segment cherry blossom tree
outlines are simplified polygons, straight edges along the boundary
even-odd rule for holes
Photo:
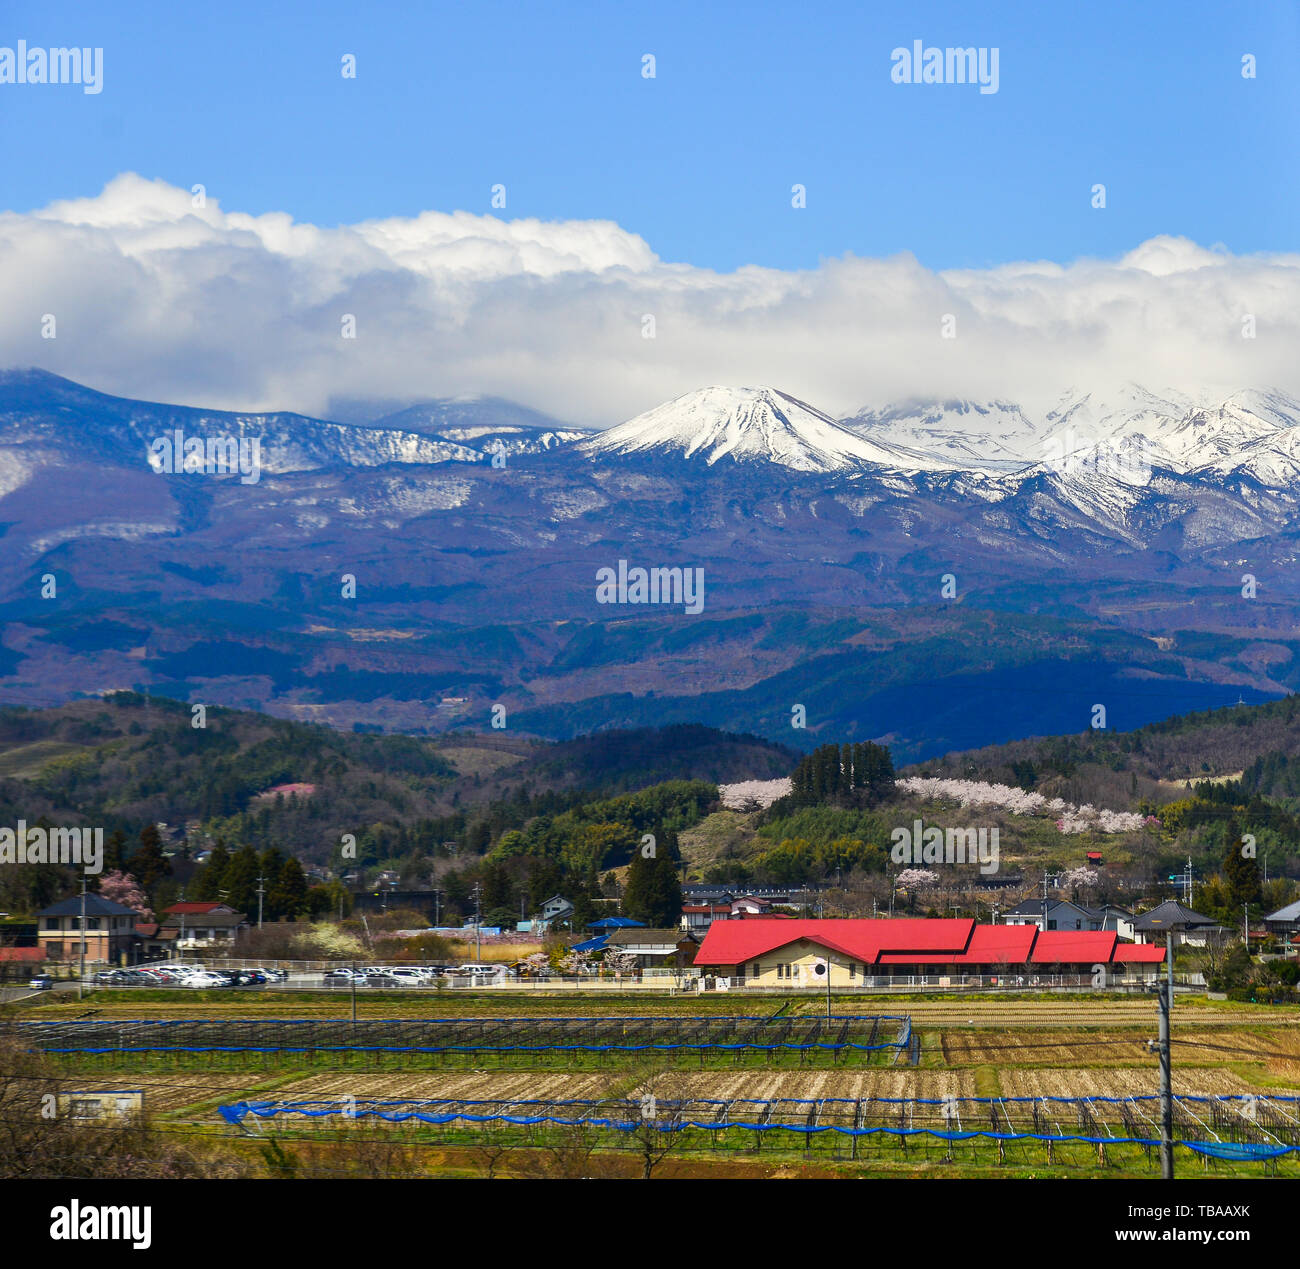
[[[565,974],[580,975],[590,972],[592,967],[592,958],[588,952],[572,949],[560,958],[559,965]]]
[[[900,889],[906,891],[928,889],[937,885],[940,881],[938,874],[928,869],[908,868],[899,873],[895,879],[895,885]]]
[[[104,899],[129,908],[145,921],[153,922],[156,918],[147,898],[135,877],[122,871],[111,871],[101,876],[99,892]]]
[[[1042,794],[1000,784],[954,779],[923,777],[908,777],[896,781],[896,787],[926,799],[955,801],[960,807],[991,806],[1013,815],[1055,815],[1057,829],[1065,835],[1093,831],[1114,833],[1135,831],[1147,826],[1150,818],[1137,813],[1099,809],[1087,804],[1074,806],[1059,798],[1048,798]]]
[[[604,967],[618,973],[629,973],[637,968],[637,955],[623,948],[612,948],[606,951],[603,960]]]
[[[792,780],[788,777],[766,781],[748,781],[719,786],[719,794],[722,805],[728,809],[746,811],[766,808],[778,799],[792,793]]]

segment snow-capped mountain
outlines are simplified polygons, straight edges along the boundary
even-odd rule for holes
[[[260,441],[260,466],[269,475],[337,468],[375,467],[395,464],[414,467],[489,461],[499,447],[509,454],[542,452],[588,435],[585,431],[565,428],[549,417],[495,398],[434,402],[366,423],[343,423],[287,412],[253,413],[229,412],[137,401],[110,396],[39,370],[0,371],[0,447],[12,447],[9,453],[44,454],[43,462],[59,463],[60,456],[111,462],[128,468],[147,464],[150,445],[160,437],[171,439],[178,430],[186,438],[227,437]]]
[[[1279,391],[1254,389],[1186,392],[1168,389],[1156,393],[1131,382],[1113,391],[1066,391],[1046,412],[1036,413],[1008,401],[906,401],[860,411],[840,421],[842,426],[870,438],[921,455],[921,469],[952,467],[971,472],[1050,473],[1081,494],[1084,503],[1110,501],[1122,486],[1143,486],[1157,470],[1218,480],[1245,475],[1272,489],[1293,485],[1300,474],[1300,401]]]
[[[1294,481],[1300,452],[1300,402],[1280,392],[1268,390],[1204,391],[1191,394],[1167,390],[1157,394],[1130,383],[1113,396],[1069,392],[1044,418],[1040,463],[1054,470],[1081,471],[1132,482],[1135,472],[1161,469],[1180,474],[1218,479],[1243,474],[1274,488]]]
[[[867,466],[916,471],[934,466],[934,459],[901,446],[879,443],[852,432],[821,411],[773,387],[739,388],[714,386],[687,393],[589,439],[581,447],[587,454],[608,456],[660,454],[702,459],[710,468],[726,458],[739,463],[769,462],[799,472],[848,472]]]
[[[439,399],[419,403],[384,415],[364,425],[368,428],[418,433],[449,444],[470,448],[480,454],[490,454],[502,451],[510,455],[539,453],[589,437],[590,430],[571,427],[543,413],[501,398],[485,396]]]
[[[868,407],[840,420],[841,426],[879,444],[900,447],[927,456],[927,466],[945,466],[996,471],[1018,469],[1041,458],[1037,438],[1040,431],[1017,404],[1001,401],[982,402],[962,400],[927,401],[908,400],[877,408]]]

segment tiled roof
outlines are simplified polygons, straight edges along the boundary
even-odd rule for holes
[[[89,893],[84,897],[86,916],[105,916],[136,915],[132,909],[105,899],[97,894]],[[54,916],[79,916],[82,911],[83,897],[79,894],[73,897],[61,900],[40,911],[37,915],[41,917]]]

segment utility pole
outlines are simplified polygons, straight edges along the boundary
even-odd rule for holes
[[[481,961],[481,883],[476,883],[473,891],[475,899],[475,923],[476,945],[476,961]]]
[[[265,893],[264,881],[266,880],[264,876],[259,876],[258,879],[259,884],[256,892],[258,896],[258,928],[261,929],[263,925],[263,897]]]
[[[1173,997],[1173,980],[1174,932],[1171,928],[1167,936],[1167,979],[1162,999],[1160,1030],[1161,1103],[1162,1111],[1161,1152],[1162,1177],[1167,1180],[1174,1179],[1171,1058],[1171,1012]]]
[[[84,988],[86,943],[86,905],[87,879],[83,873],[81,880],[81,897],[79,955],[78,1000],[82,1000]]]
[[[1249,950],[1249,904],[1248,902],[1243,905],[1244,918],[1243,937],[1244,946]]]
[[[1161,1133],[1160,1154],[1162,1179],[1170,1180],[1174,1179],[1171,1050],[1171,1027],[1170,1016],[1173,998],[1174,928],[1167,932],[1166,953],[1167,980],[1161,985],[1158,975],[1155,984],[1159,1015],[1158,1040],[1148,1042],[1148,1050],[1153,1049],[1159,1056],[1161,1092]]]

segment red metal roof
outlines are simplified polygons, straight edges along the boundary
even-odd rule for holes
[[[229,906],[219,901],[184,901],[172,905],[165,910],[169,914],[206,914]]]
[[[768,917],[739,921],[714,922],[709,928],[694,962],[698,965],[735,965],[805,938],[864,964],[875,964],[883,952],[919,955],[943,953],[956,956],[967,948],[975,923],[970,919],[790,919],[779,921]]]
[[[1038,928],[1030,924],[1021,926],[1013,925],[977,925],[965,951],[954,954],[919,955],[904,953],[883,953],[878,961],[881,965],[900,964],[941,964],[995,966],[999,964],[1022,965],[1027,962]]]
[[[1112,957],[1113,963],[1147,963],[1154,964],[1163,962],[1166,957],[1166,950],[1163,945],[1151,944],[1121,944],[1116,947]]]
[[[1112,931],[1080,931],[1051,930],[1039,933],[1029,960],[1034,964],[1080,964],[1109,963],[1118,940],[1117,934]]]
[[[1038,931],[1036,925],[977,925],[969,919],[827,920],[787,918],[777,927],[774,918],[756,918],[744,921],[716,922],[710,926],[694,962],[698,965],[736,965],[804,939],[868,965],[945,965],[962,966],[1033,965],[1154,964],[1164,959],[1163,946],[1120,943],[1113,931]]]
[[[47,955],[46,950],[40,947],[9,947],[0,949],[0,961],[13,963],[34,962],[40,962],[45,960]]]

